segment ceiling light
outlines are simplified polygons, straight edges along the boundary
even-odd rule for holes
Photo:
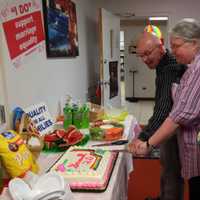
[[[161,16],[157,17],[149,17],[149,20],[152,21],[167,21],[168,19],[168,17],[164,16]]]

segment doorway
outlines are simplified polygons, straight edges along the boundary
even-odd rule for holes
[[[155,70],[149,70],[145,64],[141,60],[141,59],[136,56],[136,44],[139,34],[143,31],[145,26],[149,24],[155,25],[159,27],[162,33],[166,47],[168,43],[167,33],[168,27],[168,16],[163,20],[158,19],[153,21],[149,21],[149,17],[139,17],[133,16],[129,18],[121,18],[120,23],[120,50],[121,68],[120,73],[121,71],[121,87],[122,101],[127,100],[131,102],[136,102],[139,100],[153,100],[155,95]]]

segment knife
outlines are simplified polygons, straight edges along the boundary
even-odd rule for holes
[[[116,140],[118,141],[104,143],[96,144],[92,145],[92,147],[105,146],[119,145],[123,145],[128,143],[130,141],[126,140]]]
[[[129,151],[127,150],[129,149],[118,149],[114,150],[109,150],[110,152],[114,152],[118,153],[122,152],[123,153],[128,153],[133,154]]]

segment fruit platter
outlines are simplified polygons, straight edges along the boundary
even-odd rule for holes
[[[90,128],[89,130],[90,134],[92,140],[109,141],[117,140],[122,138],[124,129],[124,125],[121,123],[113,121],[107,120],[100,120],[102,121],[98,121],[91,123]]]
[[[62,151],[68,149],[70,146],[75,145],[84,145],[89,140],[89,136],[82,133],[75,127],[75,126],[71,125],[66,129],[68,130],[60,129],[56,130],[51,133],[44,136],[44,150],[49,151],[47,150],[54,151]]]

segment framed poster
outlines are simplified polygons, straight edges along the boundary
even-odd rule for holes
[[[43,7],[44,19],[46,38],[46,43],[47,57],[53,57],[51,58],[62,57],[74,57],[79,55],[78,44],[77,20],[76,13],[76,7],[74,3],[70,0],[43,0]]]
[[[113,61],[109,62],[109,67],[110,83],[110,99],[118,95],[118,89],[119,91],[118,84],[118,61]]]

